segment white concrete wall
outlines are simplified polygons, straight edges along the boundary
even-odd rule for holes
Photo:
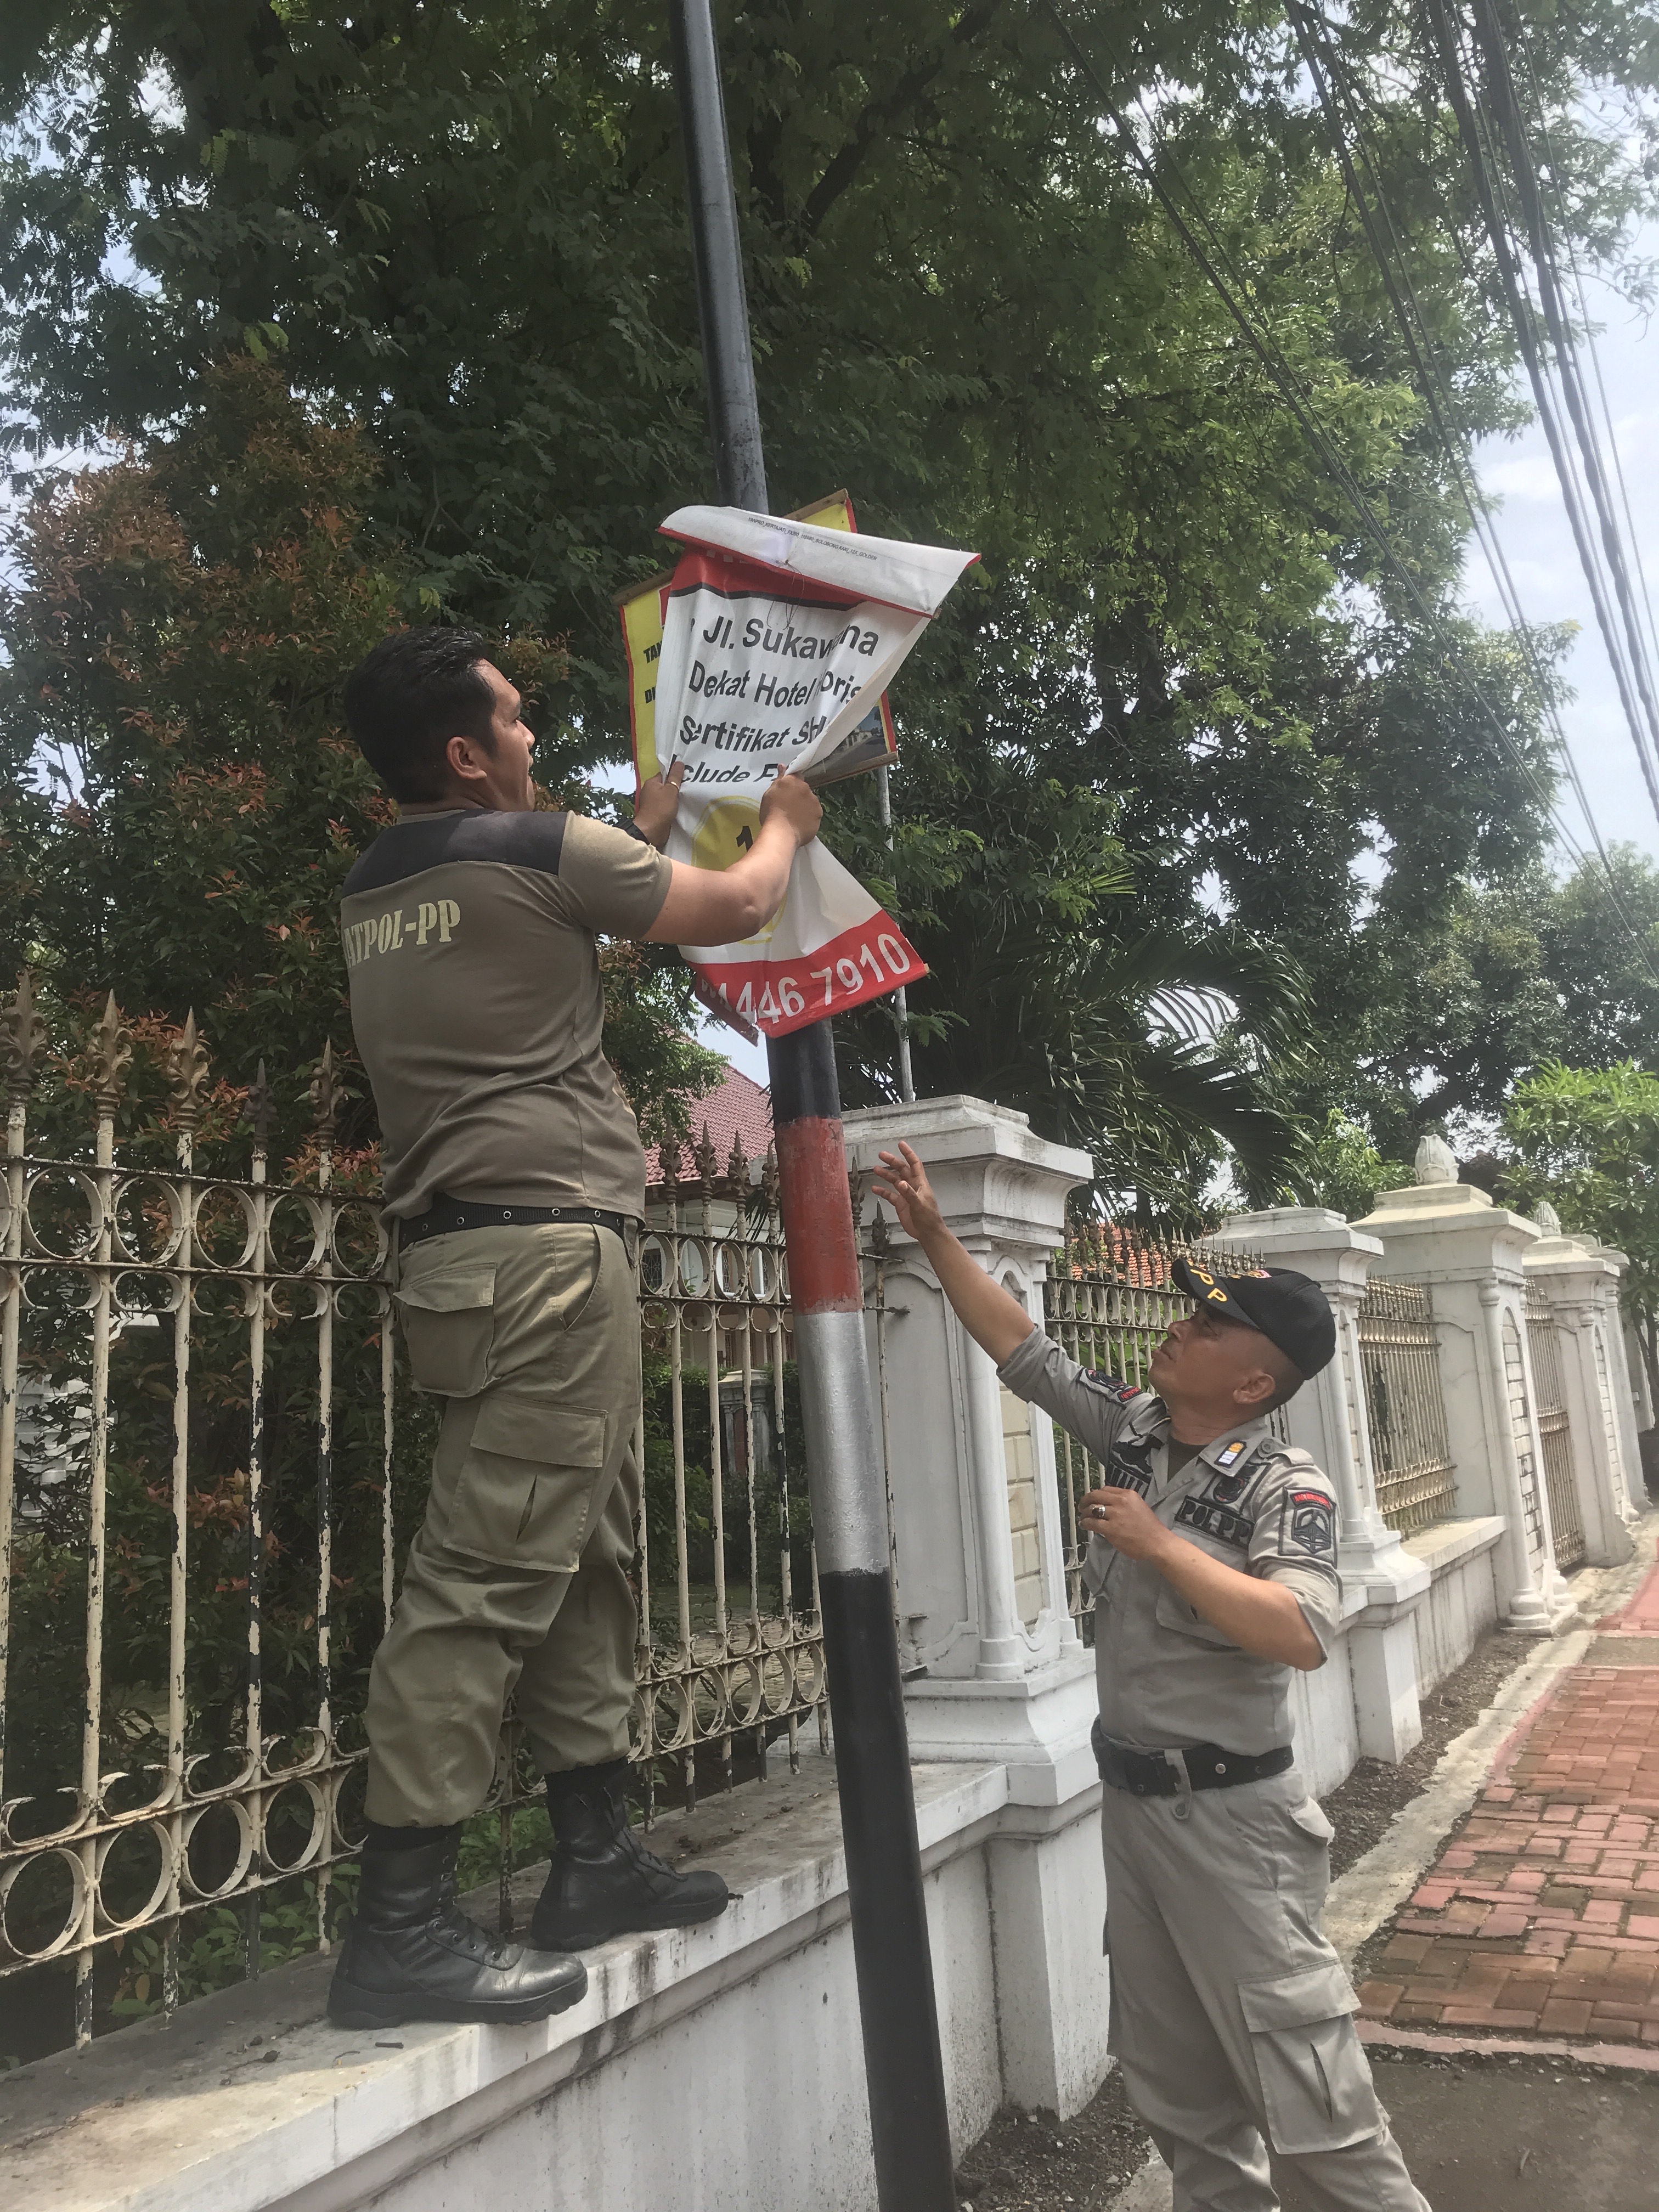
[[[1468,1659],[1482,1637],[1497,1624],[1499,1605],[1494,1558],[1504,1529],[1501,1519],[1441,1522],[1406,1540],[1406,1547],[1431,1568],[1431,1582],[1428,1597],[1413,1617],[1419,1691],[1428,1692]]]
[[[173,2024],[153,2021],[8,2076],[0,2104],[0,2203],[58,2212],[874,2212],[863,2056],[833,1766],[809,1755],[800,1777],[748,1787],[665,1821],[665,1840],[721,1866],[738,1893],[725,1916],[696,1929],[619,1939],[587,1954],[591,1984],[580,2005],[551,2021],[512,2030],[415,2023],[375,2034],[336,2029],[324,2015],[331,1961],[313,1958],[185,2008]],[[1008,2100],[1075,2113],[1104,2077],[1108,1984],[1097,1784],[1059,1808],[1013,1802],[1005,1767],[963,1765],[915,1770],[918,1820],[954,2148],[963,2152]],[[542,1878],[536,1869],[515,1885],[520,1925]],[[492,1919],[489,1893],[469,1906]]]

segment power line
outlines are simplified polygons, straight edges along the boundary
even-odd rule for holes
[[[1564,818],[1551,791],[1516,744],[1479,682],[1462,666],[1437,611],[1392,543],[1362,487],[1314,412],[1304,388],[1271,334],[1257,330],[1221,273],[1217,262],[1229,265],[1241,294],[1249,289],[1201,204],[1173,161],[1169,164],[1214,249],[1213,259],[1189,223],[1052,0],[1042,0],[1043,8],[1134,166],[1243,337],[1277,386],[1282,398],[1440,645],[1443,669],[1468,694],[1554,823],[1564,847],[1582,869],[1589,869],[1589,860]],[[1659,965],[1625,913],[1610,865],[1586,809],[1603,863],[1611,903],[1643,962],[1659,981]],[[1579,778],[1568,755],[1569,774],[1583,802]]]
[[[1455,427],[1454,405],[1411,275],[1409,261],[1369,144],[1362,105],[1328,27],[1304,0],[1289,0],[1291,21],[1321,105],[1351,195],[1419,378],[1455,485],[1531,673],[1538,708],[1548,726],[1606,875],[1610,902],[1633,938],[1638,935],[1619,896],[1610,861],[1502,544],[1486,510],[1467,445]],[[1369,198],[1355,171],[1356,153],[1369,186]]]
[[[1569,414],[1572,417],[1625,622],[1622,638],[1611,606],[1573,461],[1548,383],[1532,307],[1522,284],[1508,222],[1500,207],[1477,106],[1467,84],[1457,27],[1444,0],[1428,0],[1454,112],[1458,121],[1499,273],[1554,465],[1583,572],[1655,815],[1659,818],[1659,777],[1651,747],[1659,741],[1659,714],[1603,477],[1597,468],[1581,389],[1571,372],[1565,330],[1534,185],[1531,200],[1517,171],[1522,164],[1532,173],[1522,133],[1510,151],[1533,238],[1533,258]],[[1627,641],[1636,648],[1626,660]]]

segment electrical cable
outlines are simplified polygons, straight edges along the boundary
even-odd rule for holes
[[[1636,933],[1617,891],[1612,864],[1595,818],[1500,540],[1483,505],[1471,455],[1453,422],[1453,401],[1411,277],[1409,261],[1368,142],[1361,103],[1327,25],[1304,0],[1290,0],[1289,13],[1300,50],[1315,86],[1349,191],[1414,366],[1463,507],[1493,576],[1501,601],[1532,676],[1537,706],[1554,736],[1558,753],[1607,876],[1610,902],[1633,937]],[[1355,170],[1356,152],[1370,191],[1369,199]]]
[[[1045,11],[1132,161],[1242,335],[1275,383],[1285,404],[1441,647],[1443,670],[1471,696],[1553,823],[1565,848],[1582,867],[1589,860],[1562,816],[1552,793],[1517,745],[1478,682],[1462,665],[1440,617],[1388,535],[1366,495],[1311,408],[1292,368],[1270,335],[1260,331],[1240,305],[1215,262],[1231,262],[1206,213],[1171,162],[1199,224],[1208,233],[1216,253],[1212,258],[1117,106],[1053,0],[1041,0]],[[1625,917],[1634,946],[1657,981],[1659,974],[1649,949]],[[1244,279],[1234,270],[1240,292],[1249,289]]]
[[[1523,48],[1519,56],[1528,82],[1538,133],[1547,161],[1549,191],[1556,207],[1556,228],[1565,249],[1585,350],[1589,356],[1601,428],[1605,433],[1626,528],[1640,588],[1639,604],[1646,617],[1647,640],[1659,662],[1659,634],[1625,472],[1587,301],[1585,286],[1560,182],[1560,170],[1552,143],[1543,96]]]
[[[1635,670],[1627,663],[1626,637],[1640,636],[1628,599],[1628,579],[1620,594],[1626,619],[1623,635],[1615,622],[1571,453],[1547,381],[1531,304],[1524,291],[1509,228],[1499,204],[1477,115],[1465,78],[1462,52],[1446,0],[1426,0],[1440,47],[1449,94],[1464,142],[1502,282],[1555,467],[1579,557],[1656,817],[1659,819],[1659,776],[1647,738],[1650,726],[1659,740],[1659,708],[1655,705],[1644,657]],[[1546,296],[1546,322],[1553,327],[1547,303],[1552,294],[1535,246],[1534,261]],[[1608,536],[1604,483],[1599,501],[1604,545]],[[1566,387],[1568,410],[1579,423],[1571,386]],[[1615,592],[1620,590],[1620,567],[1614,571]]]
[[[1523,210],[1540,297],[1566,404],[1578,440],[1583,470],[1595,506],[1607,562],[1625,623],[1631,664],[1646,712],[1650,740],[1659,749],[1659,701],[1656,700],[1652,669],[1590,408],[1587,401],[1573,329],[1563,307],[1559,270],[1503,37],[1491,0],[1474,0],[1477,33],[1486,55],[1487,76],[1498,110],[1498,119]]]

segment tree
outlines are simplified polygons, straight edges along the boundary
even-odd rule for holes
[[[1443,945],[1460,879],[1521,863],[1541,844],[1549,755],[1516,654],[1454,619],[1463,511],[1341,176],[1277,11],[1219,5],[1096,9],[1086,36],[1112,98],[1136,112],[1158,169],[1276,343],[1492,707],[1470,695],[1121,149],[1042,11],[930,0],[813,8],[732,13],[722,27],[773,500],[784,507],[848,482],[866,527],[974,544],[984,558],[911,662],[896,702],[908,748],[894,890],[908,921],[908,862],[952,830],[947,762],[1023,755],[1037,779],[1114,798],[1141,907],[1124,930],[1232,922],[1310,978],[1310,1048],[1279,1104],[1316,1122],[1352,1084],[1354,1003],[1395,1008]],[[477,8],[272,9],[262,0],[59,0],[7,30],[0,101],[24,136],[0,190],[12,392],[41,441],[152,427],[227,348],[268,352],[301,392],[352,406],[386,465],[370,510],[419,587],[471,619],[569,641],[571,674],[548,720],[547,775],[620,756],[625,744],[611,590],[655,564],[652,531],[667,508],[709,489],[675,121],[660,11],[633,1],[485,0]],[[1512,423],[1509,333],[1419,13],[1377,0],[1337,31],[1364,93],[1376,159],[1464,432]],[[1565,230],[1602,265],[1647,188],[1578,110],[1585,71],[1641,88],[1653,75],[1653,45],[1633,0],[1566,12],[1527,0],[1517,21],[1548,118]],[[1364,1051],[1396,1115],[1411,1109],[1380,1015]]]
[[[1517,1088],[1504,1118],[1504,1134],[1511,1155],[1504,1178],[1504,1196],[1529,1210],[1545,1198],[1553,1203],[1567,1231],[1584,1234],[1627,1254],[1632,1262],[1620,1286],[1624,1310],[1636,1322],[1652,1396],[1659,1401],[1659,1077],[1628,1061],[1595,1071],[1551,1062]]]
[[[337,1057],[352,1057],[335,909],[346,870],[394,811],[339,722],[338,684],[414,599],[404,556],[365,520],[379,465],[358,428],[301,404],[274,371],[245,356],[210,369],[178,430],[52,488],[29,508],[14,546],[20,581],[0,601],[0,740],[9,771],[0,806],[7,855],[3,957],[35,963],[50,1000],[94,1012],[112,988],[128,1014],[176,1026],[193,1007],[210,1037],[216,1069],[245,1085],[263,1059],[277,1077],[278,1129],[298,1142],[303,1090],[287,1079],[331,1042]],[[659,952],[622,948],[611,955],[611,1046],[642,1105],[706,1088],[712,1061],[684,1036],[690,1004],[684,978]],[[522,632],[495,648],[514,678],[541,707],[566,673],[562,647]],[[374,1141],[372,1105],[361,1079],[342,1134],[349,1148]]]
[[[1069,788],[1011,751],[935,763],[951,799],[949,837],[907,821],[889,859],[866,793],[857,816],[844,796],[837,828],[882,893],[901,855],[907,926],[932,971],[932,991],[912,994],[913,1066],[921,1096],[971,1092],[1026,1112],[1039,1133],[1090,1151],[1103,1194],[1194,1218],[1227,1146],[1248,1183],[1265,1193],[1278,1186],[1301,1148],[1298,1134],[1262,1080],[1291,1057],[1306,1002],[1298,972],[1263,943],[1231,925],[1201,927],[1139,902],[1134,866],[1115,832],[1120,807],[1085,786]],[[881,1001],[839,1023],[844,1087],[857,1098],[895,1097],[892,1009]]]

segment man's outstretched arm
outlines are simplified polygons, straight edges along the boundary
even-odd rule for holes
[[[968,1332],[1000,1368],[1031,1332],[1035,1324],[1024,1307],[988,1274],[945,1224],[922,1163],[909,1145],[901,1142],[898,1154],[884,1151],[880,1155],[884,1173],[872,1182],[872,1193],[892,1206],[902,1226],[922,1248],[948,1300]]]

